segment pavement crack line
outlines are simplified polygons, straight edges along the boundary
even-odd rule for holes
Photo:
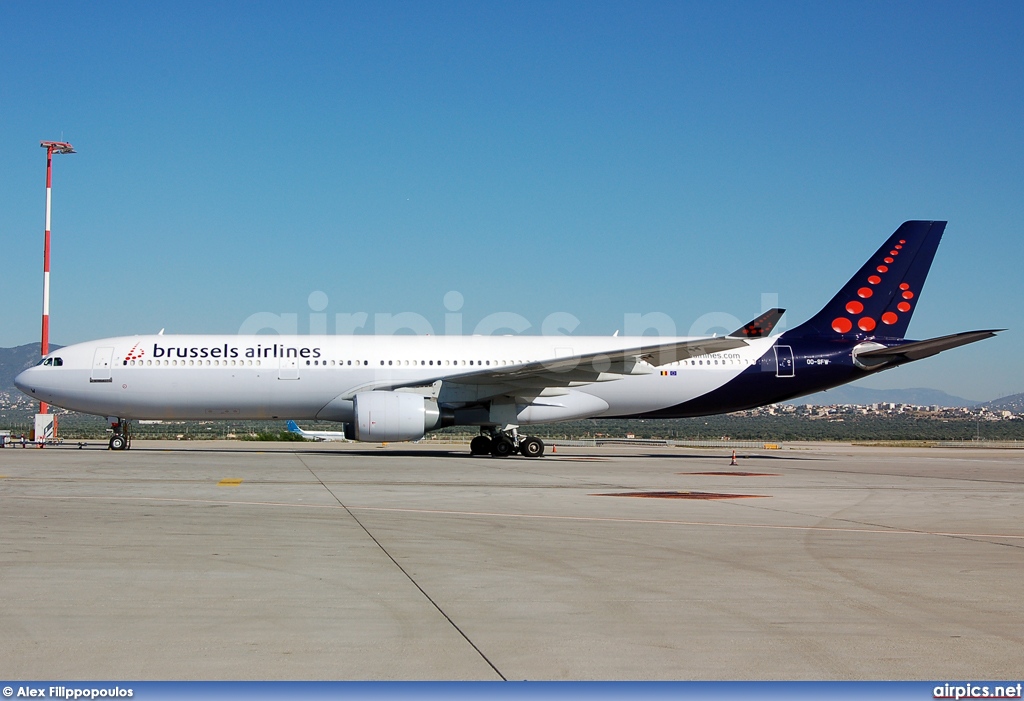
[[[352,511],[324,482],[303,459],[299,454],[294,455],[299,461],[352,519],[366,534],[383,553],[416,588],[426,599],[448,622],[453,628],[476,652],[480,657],[498,676],[503,681],[507,681],[506,677],[484,653],[415,579],[395,558]]]

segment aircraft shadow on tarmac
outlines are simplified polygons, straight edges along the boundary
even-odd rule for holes
[[[637,458],[659,458],[713,460],[730,459],[732,453],[724,452],[715,454],[697,453],[639,454],[628,457]],[[756,460],[812,461],[819,461],[827,458],[806,456],[755,454],[751,454],[736,452],[737,460],[751,459]]]
[[[397,448],[337,449],[306,449],[297,447],[292,449],[261,450],[258,443],[236,448],[216,447],[196,447],[193,442],[189,448],[139,445],[133,446],[132,450],[143,451],[206,453],[232,453],[277,452],[288,454],[349,456],[368,457],[372,456],[400,458],[417,457],[432,457],[490,459],[491,456],[470,455],[467,447],[414,450]],[[548,454],[543,457],[557,460],[567,460],[599,457],[605,459],[620,457],[631,459],[661,459],[710,461],[730,459],[732,453],[646,453],[609,455],[603,454],[596,456],[589,453],[578,453]],[[745,453],[736,453],[737,460],[821,461],[827,458],[806,456]],[[80,442],[51,446],[46,449],[72,449],[109,450],[106,443]],[[516,462],[519,456],[511,456],[500,460]]]

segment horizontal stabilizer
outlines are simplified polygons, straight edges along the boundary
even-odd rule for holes
[[[918,360],[935,355],[943,351],[992,337],[1004,329],[983,330],[959,333],[921,341],[906,343],[901,345],[856,353],[858,359],[871,358],[890,361],[905,362]]]
[[[770,335],[770,334],[786,311],[785,309],[775,308],[765,312],[760,316],[744,325],[730,334],[729,337],[736,338],[759,338]]]

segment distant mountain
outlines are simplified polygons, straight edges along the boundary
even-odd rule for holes
[[[13,383],[13,378],[23,370],[38,363],[41,357],[39,343],[33,343],[11,348],[0,348],[0,391],[18,392]],[[51,351],[61,348],[62,346],[50,344]]]
[[[1020,393],[1011,395],[993,400],[984,404],[984,407],[995,410],[1006,410],[1018,412],[1024,411],[1024,393]]]
[[[947,394],[939,390],[924,388],[892,389],[884,390],[867,388],[850,385],[846,385],[787,401],[786,404],[803,405],[807,404],[820,405],[846,404],[867,405],[878,403],[894,403],[926,406],[937,405],[947,407],[973,407],[982,403]]]

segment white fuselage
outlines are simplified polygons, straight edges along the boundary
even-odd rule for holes
[[[111,338],[69,346],[49,354],[61,363],[31,367],[16,379],[19,387],[36,398],[74,411],[130,419],[314,419],[347,420],[329,408],[359,392],[438,382],[460,382],[460,376],[552,359],[627,349],[652,341],[664,343],[688,339],[611,337],[377,336],[157,336]],[[573,383],[545,394],[575,393],[578,413],[571,418],[636,415],[676,405],[714,390],[758,362],[777,338],[749,338],[746,346],[654,367],[641,362],[630,374],[610,375],[602,381]],[[540,423],[567,417],[543,412],[545,398],[539,396],[540,410],[519,423]]]

